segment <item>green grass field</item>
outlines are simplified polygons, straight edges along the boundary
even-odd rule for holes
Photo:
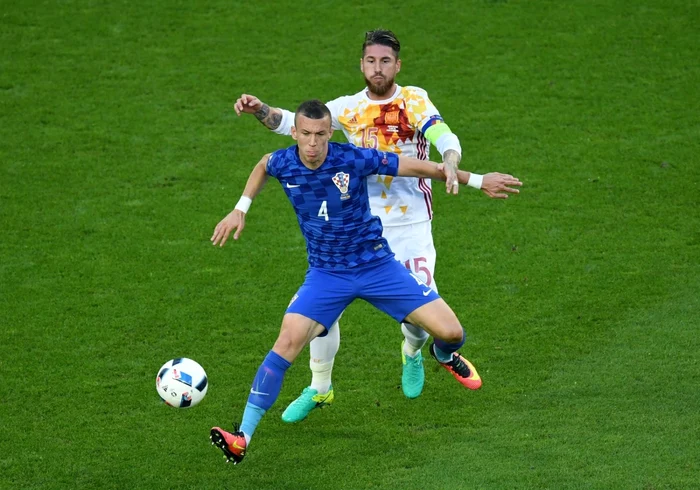
[[[584,1],[469,0],[445,4],[425,1],[288,4],[239,2],[4,1],[0,10],[0,467],[0,488],[217,489],[675,489],[700,488],[700,198],[700,6],[696,0]],[[252,93],[271,104],[292,109],[308,97],[326,100],[362,89],[359,56],[364,32],[377,27],[394,29],[403,44],[399,84],[423,86],[463,144],[465,170],[509,172],[524,181],[522,194],[502,203],[465,187],[457,198],[435,191],[438,285],[469,333],[464,352],[480,370],[485,386],[478,392],[463,390],[428,358],[424,395],[408,401],[400,390],[400,331],[393,321],[361,301],[351,305],[342,322],[343,339],[333,376],[337,403],[297,425],[282,424],[280,413],[309,381],[306,350],[289,371],[280,398],[260,424],[244,464],[233,468],[209,445],[208,428],[240,420],[254,372],[276,337],[283,313],[306,269],[305,247],[291,209],[277,183],[271,182],[252,207],[242,239],[219,250],[208,242],[215,224],[235,205],[251,168],[263,154],[293,143],[264,130],[252,116],[237,118],[231,106],[240,93]],[[207,369],[211,388],[202,404],[190,410],[175,410],[160,403],[153,380],[163,362],[179,355],[196,359]]]

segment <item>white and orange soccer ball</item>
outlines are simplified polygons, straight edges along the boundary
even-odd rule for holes
[[[166,404],[178,408],[188,408],[199,404],[206,394],[208,387],[208,381],[206,373],[200,364],[189,358],[175,358],[165,363],[158,372],[156,379],[156,387],[159,395]]]

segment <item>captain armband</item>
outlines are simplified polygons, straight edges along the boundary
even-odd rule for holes
[[[443,123],[438,123],[432,125],[426,129],[424,136],[437,148],[442,156],[448,150],[455,150],[460,156],[462,152],[458,137],[452,132],[447,124]]]

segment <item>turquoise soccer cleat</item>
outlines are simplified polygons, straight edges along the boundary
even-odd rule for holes
[[[334,392],[332,386],[326,394],[318,394],[318,391],[309,387],[304,388],[302,394],[289,405],[283,413],[281,418],[284,422],[293,423],[304,420],[313,409],[320,408],[331,404],[334,399]]]
[[[405,340],[401,345],[401,351],[403,368],[402,373],[402,388],[406,397],[411,399],[416,398],[421,394],[424,385],[425,377],[422,353],[419,351],[414,358],[405,354],[403,348]]]

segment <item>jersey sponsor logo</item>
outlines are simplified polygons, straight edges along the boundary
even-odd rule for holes
[[[427,296],[426,297],[430,294],[432,290],[426,290],[428,291],[423,291],[423,296]]]
[[[254,395],[265,396],[269,396],[269,393],[262,392],[255,390],[252,388],[251,387],[250,393]]]
[[[286,185],[286,187],[292,189],[290,188],[295,188],[300,187],[300,184],[291,184],[287,182]]]
[[[343,200],[347,199],[350,197],[348,193],[349,181],[350,175],[343,172],[338,172],[332,179],[333,183],[334,183],[341,193],[340,199]]]

